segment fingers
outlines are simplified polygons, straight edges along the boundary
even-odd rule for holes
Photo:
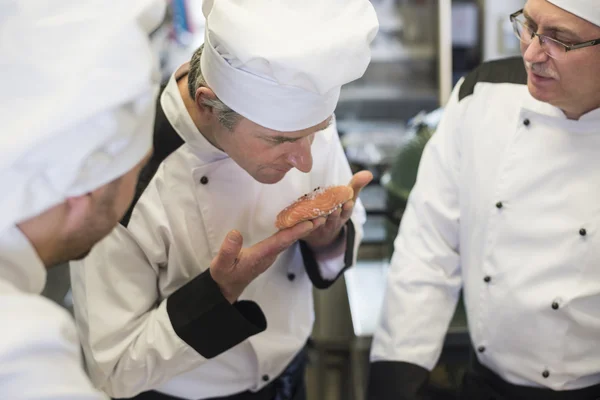
[[[353,212],[355,201],[351,200],[342,205],[340,218],[344,223],[350,218]]]
[[[340,219],[342,212],[342,207],[338,207],[335,211],[328,216],[325,225],[324,229],[327,230],[336,230],[339,226],[341,224]]]
[[[304,221],[290,228],[284,229],[277,232],[273,235],[253,246],[254,249],[261,258],[266,258],[275,256],[289,247],[298,240],[304,237],[325,223],[325,218],[318,218],[312,221]]]
[[[319,217],[311,221],[313,223],[314,227],[314,228],[310,233],[326,224],[327,220],[327,218],[325,217]]]
[[[298,240],[301,239],[322,226],[326,223],[326,218],[320,217],[313,220],[303,222],[291,228],[280,231],[275,235],[274,234],[278,247],[277,252],[280,252],[286,249]]]
[[[228,233],[223,241],[220,249],[212,264],[213,268],[227,269],[235,265],[237,259],[241,251],[243,244],[243,238],[240,232],[236,230],[233,230]]]
[[[355,202],[358,197],[360,192],[364,187],[370,183],[373,178],[372,173],[366,170],[362,170],[364,171],[360,171],[353,176],[349,184],[354,191],[354,195],[353,200]]]

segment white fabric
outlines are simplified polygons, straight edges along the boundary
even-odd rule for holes
[[[156,59],[150,47],[146,30],[155,27],[160,20],[165,6],[163,0],[130,0],[126,1],[80,0],[60,1],[33,0],[2,2],[0,6],[0,52],[2,56],[0,82],[0,185],[7,189],[0,198],[0,230],[39,214],[69,197],[87,193],[119,177],[136,165],[151,148],[153,117],[158,75]]]
[[[71,268],[75,311],[88,367],[93,382],[114,397],[129,397],[149,388],[186,399],[200,399],[218,397],[246,390],[257,390],[266,385],[261,376],[276,377],[304,345],[311,332],[313,321],[312,285],[305,271],[298,244],[281,254],[272,267],[250,284],[241,296],[241,300],[252,300],[259,304],[269,322],[267,330],[212,359],[206,360],[179,338],[173,330],[165,305],[170,295],[206,269],[217,252],[227,232],[235,227],[244,235],[244,246],[250,246],[275,232],[274,220],[278,212],[297,197],[320,185],[349,183],[351,173],[334,125],[315,135],[313,146],[314,169],[308,175],[292,169],[280,183],[265,185],[257,182],[224,153],[216,149],[198,132],[184,106],[175,79],[172,78],[160,100],[166,115],[186,143],[164,162],[136,205],[127,229],[120,227],[94,248],[89,257]],[[356,248],[361,240],[366,211],[358,201],[352,218],[356,229]],[[199,184],[202,176],[210,178],[207,185]],[[286,276],[291,272],[297,276],[292,282]],[[344,265],[340,261],[338,273]]]
[[[546,387],[556,390],[574,389],[600,383],[600,347],[597,340],[600,327],[600,217],[597,199],[600,195],[600,108],[590,112],[577,121],[568,120],[559,109],[532,99],[526,85],[477,83],[474,94],[458,102],[456,88],[436,132],[424,151],[416,185],[411,194],[395,244],[381,322],[374,338],[371,357],[373,361],[384,360],[404,361],[432,369],[436,362],[462,285],[473,347],[485,346],[485,353],[478,353],[479,360],[510,383]],[[581,227],[587,230],[586,237],[579,234]],[[542,376],[544,369],[550,372],[548,379]],[[559,304],[559,310],[552,309],[553,301]],[[498,201],[504,202],[501,210],[496,207]],[[484,281],[485,275],[491,277],[489,284]]]
[[[282,1],[256,0],[243,2],[232,0],[206,0],[202,6],[206,20],[205,47],[202,55],[201,66],[203,74],[208,84],[222,101],[241,115],[262,126],[280,131],[292,131],[305,129],[320,124],[332,114],[338,101],[341,86],[362,77],[370,61],[370,44],[378,30],[378,20],[369,0],[328,0]]]
[[[0,233],[0,327],[0,399],[21,400],[107,400],[103,394],[93,388],[82,368],[82,363],[75,325],[67,312],[49,300],[38,296],[44,286],[46,275],[46,269],[25,236],[15,227],[10,227]]]
[[[598,0],[548,0],[548,1],[565,10],[600,27],[600,5]]]

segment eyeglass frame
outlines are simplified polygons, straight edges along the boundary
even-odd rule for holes
[[[533,43],[533,37],[538,37],[538,38],[542,44],[543,39],[547,39],[559,44],[565,48],[565,53],[568,53],[570,51],[593,46],[600,45],[600,38],[595,39],[570,45],[565,44],[558,40],[543,34],[539,34],[535,32],[529,28],[525,27],[530,30],[533,35],[531,39]],[[517,17],[524,14],[524,9],[520,9],[509,16],[509,18],[514,27],[515,21],[520,22]],[[520,42],[522,40],[519,38]]]

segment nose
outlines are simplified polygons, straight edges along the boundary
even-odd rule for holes
[[[302,172],[307,173],[311,171],[313,163],[312,155],[311,150],[312,138],[312,134],[311,137],[307,137],[300,140],[294,143],[294,149],[289,153],[288,158],[288,162],[295,168]]]
[[[532,41],[528,46],[523,48],[523,59],[528,62],[533,64],[536,63],[542,63],[547,61],[549,57],[545,52],[542,46],[541,41],[539,37],[534,37]]]

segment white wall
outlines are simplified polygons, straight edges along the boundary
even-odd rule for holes
[[[519,54],[518,45],[518,41],[512,32],[512,28],[508,18],[510,14],[522,8],[525,4],[527,0],[480,0],[483,7],[483,57],[485,61],[509,56]]]

